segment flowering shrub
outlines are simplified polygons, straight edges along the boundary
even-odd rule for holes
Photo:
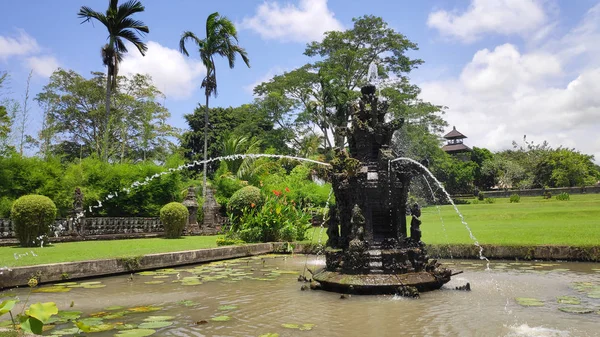
[[[261,207],[251,203],[251,207],[243,209],[241,215],[237,216],[230,212],[231,228],[228,237],[237,237],[246,242],[298,241],[305,239],[305,234],[310,225],[311,216],[297,205],[295,201],[288,199],[288,195],[291,191],[288,187],[284,191],[272,190],[270,194],[264,197],[264,202]]]

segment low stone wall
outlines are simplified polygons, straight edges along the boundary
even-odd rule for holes
[[[73,219],[57,219],[54,224],[54,229],[56,236],[68,236],[74,233],[80,233],[84,235],[128,234],[135,233],[151,233],[164,232],[164,228],[159,218],[155,217],[97,217],[93,218],[84,218],[79,221],[73,221]],[[5,237],[14,237],[14,228],[10,219],[0,219],[0,238]]]
[[[265,254],[273,251],[273,245],[269,243],[230,246],[207,249],[145,255],[135,258],[120,258],[62,263],[11,268],[0,276],[0,289],[26,285],[33,275],[40,275],[39,282],[44,283],[100,276],[114,274],[134,272],[190,264]]]
[[[517,194],[521,196],[543,196],[546,192],[550,192],[553,197],[561,193],[578,194],[596,194],[600,193],[600,186],[588,186],[584,187],[575,187],[553,188],[546,188],[548,189],[540,188],[536,189],[516,190],[509,190],[487,191],[482,191],[486,197],[495,198],[507,198],[514,194]]]

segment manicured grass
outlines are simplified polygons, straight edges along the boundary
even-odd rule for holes
[[[569,201],[559,201],[554,198],[545,200],[541,197],[521,197],[520,203],[509,203],[509,198],[497,198],[493,204],[466,204],[457,206],[474,235],[481,244],[513,245],[558,245],[581,246],[600,246],[600,194],[590,194],[588,195],[571,195]],[[442,206],[438,208],[432,206],[423,208],[421,219],[422,240],[429,244],[472,244],[473,240],[469,237],[469,233],[452,206]],[[311,231],[306,237],[313,238],[312,242],[317,243],[320,231],[318,227],[310,230],[315,232],[314,238]],[[327,236],[324,230],[320,242],[326,242]],[[407,217],[409,223],[411,217]]]
[[[147,254],[190,250],[217,247],[216,240],[219,236],[190,236],[177,239],[152,238],[144,239],[114,240],[102,241],[90,241],[57,243],[47,247],[39,248],[0,247],[0,267],[11,267],[86,260],[127,257],[133,257]]]

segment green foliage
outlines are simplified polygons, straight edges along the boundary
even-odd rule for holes
[[[306,232],[311,226],[310,223],[311,215],[300,208],[288,198],[288,192],[277,191],[275,190],[272,195],[267,196],[262,207],[244,208],[240,216],[236,216],[232,213],[230,214],[231,226],[229,237],[234,238],[238,238],[246,242],[298,241],[304,240]]]
[[[447,154],[444,154],[443,156],[434,160],[431,170],[438,179],[443,183],[446,190],[451,194],[464,194],[473,192],[473,181],[476,164],[470,161],[463,161]]]
[[[165,229],[165,237],[170,238],[179,238],[182,234],[187,222],[189,215],[188,209],[182,204],[177,202],[171,202],[163,207],[160,211],[160,219]]]
[[[175,135],[175,131],[166,121],[170,115],[167,109],[158,102],[164,95],[154,86],[149,76],[137,74],[131,77],[117,77],[118,83],[112,94],[113,105],[109,117],[105,111],[106,76],[102,73],[93,73],[93,78],[87,79],[72,70],[59,69],[52,74],[49,82],[37,96],[36,100],[49,111],[44,122],[44,128],[41,133],[46,142],[55,139],[63,139],[61,143],[45,144],[44,155],[46,156],[53,152],[69,161],[94,155],[98,158],[107,158],[121,162],[128,160],[164,160],[170,143],[169,137]],[[110,144],[105,144],[105,134],[110,134]]]
[[[551,199],[552,197],[552,193],[550,191],[546,191],[543,196],[544,199]]]
[[[4,196],[0,198],[0,218],[9,218],[12,206],[14,200],[8,197]]]
[[[26,309],[24,308],[22,313],[18,314],[17,316],[21,329],[26,332],[38,335],[42,335],[44,324],[49,322],[50,317],[58,313],[58,308],[54,302],[46,302],[44,303],[38,303],[32,304]],[[11,311],[18,300],[7,300],[0,303],[0,316],[7,313],[11,313],[11,319],[13,324],[13,328],[17,326]]]
[[[285,172],[281,171],[277,173],[272,173],[262,177],[262,190],[270,192],[275,191],[285,191],[289,199],[305,207],[310,207],[315,206],[320,207],[324,207],[331,191],[331,184],[327,183],[322,185],[317,184],[311,180],[312,169],[309,165],[296,165],[289,174],[285,174]],[[329,203],[334,203],[333,195]]]
[[[563,192],[556,196],[556,199],[562,201],[566,201],[570,200],[570,195],[568,194],[569,193]]]
[[[216,242],[217,246],[240,245],[245,243],[245,241],[241,239],[232,237],[219,237],[221,238],[217,238]]]
[[[479,201],[483,201],[485,198],[485,193],[481,192],[479,192],[477,196],[477,197]]]
[[[516,194],[512,194],[509,199],[510,203],[519,203],[520,201],[520,195]]]
[[[251,186],[246,186],[235,192],[231,197],[227,205],[227,211],[238,217],[242,213],[244,209],[248,209],[259,208],[263,205],[263,199],[260,191],[257,187]]]
[[[38,246],[45,238],[49,231],[51,226],[55,220],[57,212],[55,204],[48,197],[39,195],[26,195],[16,200],[13,205],[11,211],[11,218],[13,221],[15,232],[21,246],[25,247]]]

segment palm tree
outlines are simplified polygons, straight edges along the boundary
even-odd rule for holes
[[[110,117],[110,103],[111,91],[115,89],[117,81],[118,69],[118,65],[122,61],[124,54],[128,52],[124,40],[128,41],[134,45],[144,57],[147,50],[147,45],[139,38],[145,33],[149,33],[149,28],[142,22],[130,17],[136,13],[143,12],[145,8],[140,1],[134,0],[130,0],[118,6],[118,0],[109,0],[109,6],[105,13],[97,12],[86,6],[81,6],[78,17],[84,19],[82,23],[88,22],[94,19],[98,21],[104,25],[108,31],[108,43],[101,49],[102,61],[107,68],[106,101],[105,105],[106,111],[106,120],[104,136],[103,152],[106,160],[108,159],[108,136]]]
[[[203,197],[206,197],[207,155],[208,120],[209,98],[212,94],[217,95],[217,90],[216,69],[214,60],[214,56],[217,55],[227,58],[230,69],[235,67],[236,54],[239,54],[246,65],[250,67],[246,51],[238,45],[237,30],[231,21],[215,12],[209,15],[206,22],[206,35],[205,39],[199,39],[192,31],[185,31],[180,40],[180,50],[184,55],[190,56],[185,47],[186,40],[192,40],[197,46],[202,61],[207,71],[206,77],[202,81],[201,87],[205,88],[205,96],[206,100],[205,111],[204,138],[203,193]]]

